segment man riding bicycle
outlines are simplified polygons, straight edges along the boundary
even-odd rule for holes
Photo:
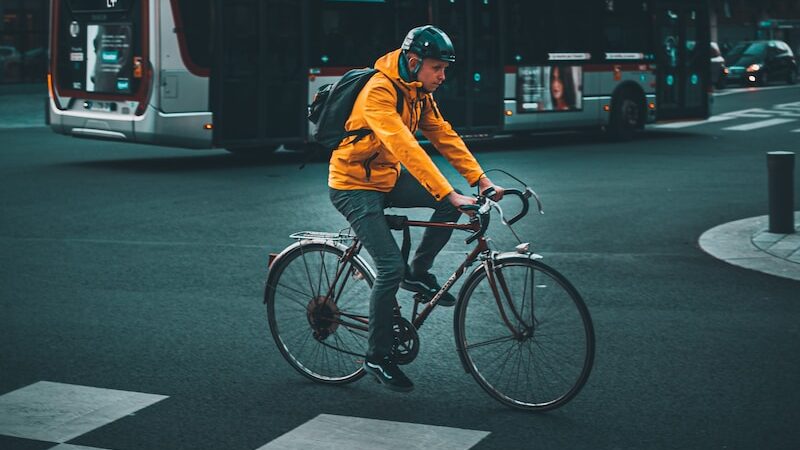
[[[502,197],[504,189],[493,185],[463,141],[442,116],[431,94],[445,81],[445,69],[456,60],[452,42],[442,30],[428,24],[410,30],[400,48],[379,58],[374,66],[379,72],[370,79],[359,94],[345,126],[347,130],[370,129],[371,133],[360,139],[345,138],[331,156],[329,168],[330,197],[333,204],[344,216],[374,261],[377,273],[370,298],[369,338],[364,368],[386,387],[398,391],[411,391],[414,385],[392,359],[395,296],[399,287],[431,297],[441,288],[436,279],[430,272],[434,259],[450,238],[453,229],[427,229],[408,268],[384,216],[384,208],[426,207],[435,209],[430,221],[457,221],[461,213],[458,207],[475,204],[475,198],[463,195],[449,183],[414,137],[418,129],[464,178],[481,192],[494,188],[496,201]],[[444,306],[453,306],[455,298],[446,292],[438,302]],[[400,88],[405,102],[402,113],[398,113],[398,91],[393,84]]]

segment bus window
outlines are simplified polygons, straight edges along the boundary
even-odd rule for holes
[[[653,35],[651,27],[652,19],[647,2],[642,0],[614,0],[605,2],[603,14],[603,24],[604,52],[622,53],[631,52],[653,54]]]
[[[173,5],[178,21],[178,31],[183,37],[180,45],[185,45],[190,64],[201,70],[207,70],[211,67],[213,34],[209,31],[213,29],[213,0],[173,0]]]
[[[503,34],[506,40],[505,64],[510,65],[529,64],[535,62],[540,63],[548,60],[548,53],[559,52],[569,52],[591,53],[596,46],[597,35],[596,24],[598,2],[582,0],[567,0],[556,2],[511,1],[506,3],[505,20],[508,32]]]
[[[356,67],[372,66],[375,61],[384,54],[400,47],[403,38],[409,29],[428,23],[428,10],[417,1],[411,0],[359,1],[323,0],[318,8],[314,8],[311,30],[311,57],[310,62],[311,66]]]
[[[393,29],[393,12],[387,2],[365,2],[324,1],[316,22],[311,28],[311,44],[312,50],[310,63],[314,65],[344,67],[361,67],[373,64],[376,59],[398,45],[385,30]]]
[[[139,1],[118,2],[106,12],[98,13],[107,3],[95,1],[82,0],[70,2],[61,1],[54,3],[58,13],[55,23],[55,45],[52,51],[56,60],[55,65],[54,83],[58,90],[64,93],[73,95],[77,92],[96,94],[129,96],[138,92],[142,79],[133,69],[137,58],[141,58],[145,50],[146,32],[142,24],[142,7]]]

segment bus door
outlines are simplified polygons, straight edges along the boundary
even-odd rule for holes
[[[304,17],[308,2],[292,0],[216,0],[215,50],[211,73],[212,107],[214,118],[214,142],[216,146],[235,149],[243,149],[274,146],[279,144],[302,141],[306,135],[306,103],[307,91],[305,38],[306,34]]]
[[[658,119],[707,118],[709,113],[708,94],[710,69],[709,68],[709,41],[708,18],[706,9],[700,6],[703,2],[665,2],[658,5],[655,12],[657,83]]]
[[[455,47],[456,61],[446,72],[447,79],[434,95],[445,118],[458,130],[473,133],[490,132],[499,128],[503,121],[503,69],[500,48],[500,13],[498,9],[498,0],[486,0],[479,2],[464,0],[436,0],[432,3],[433,9],[433,24],[445,31],[451,38]]]

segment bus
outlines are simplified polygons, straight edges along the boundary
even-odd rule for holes
[[[676,0],[564,0],[545,2],[518,0],[51,0],[52,31],[49,75],[49,121],[54,132],[76,136],[202,149],[222,148],[235,152],[302,146],[310,141],[311,126],[306,111],[318,87],[335,81],[351,68],[371,66],[377,58],[399,46],[408,30],[421,24],[433,24],[448,32],[456,48],[457,62],[448,69],[447,80],[436,92],[437,103],[454,128],[467,138],[583,128],[604,128],[612,135],[626,140],[646,124],[664,120],[707,118],[710,114],[709,39],[709,8],[708,1]]]

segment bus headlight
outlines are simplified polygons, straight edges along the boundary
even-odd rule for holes
[[[756,72],[760,70],[761,66],[758,64],[751,64],[751,65],[747,67],[746,71],[749,72]]]

